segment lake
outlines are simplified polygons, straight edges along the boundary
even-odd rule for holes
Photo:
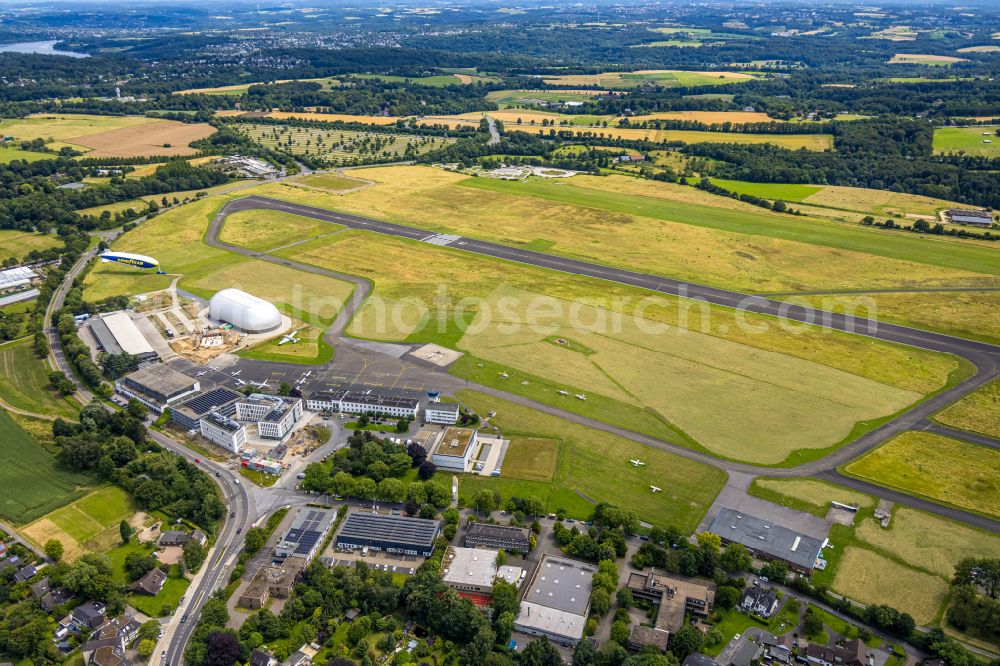
[[[26,53],[48,55],[57,55],[78,58],[82,58],[89,57],[90,54],[59,50],[54,48],[57,40],[50,41],[42,41],[0,44],[0,52]]]

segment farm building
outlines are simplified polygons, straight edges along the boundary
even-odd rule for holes
[[[951,223],[955,224],[968,225],[987,228],[991,227],[993,223],[992,213],[990,211],[971,209],[947,209],[945,214]]]
[[[453,425],[457,424],[459,416],[460,408],[457,403],[429,403],[425,409],[425,422],[443,425]]]
[[[254,334],[268,332],[278,329],[282,323],[281,315],[275,306],[269,302],[245,292],[232,288],[227,288],[216,293],[211,299],[209,305],[209,316],[213,320],[230,324],[241,332]]]
[[[110,354],[118,354],[125,352],[137,357],[140,362],[150,361],[157,359],[158,355],[127,313],[123,311],[119,311],[89,318],[90,329],[100,349]]]
[[[275,549],[275,555],[282,558],[293,556],[304,558],[307,562],[312,560],[321,546],[332,525],[337,513],[330,509],[306,508],[300,510],[288,531],[282,536]]]
[[[526,554],[530,548],[530,532],[528,528],[480,523],[470,523],[467,529],[464,542],[466,547],[481,547],[501,549]]]
[[[440,521],[394,515],[379,514],[368,511],[350,511],[335,539],[336,547],[346,550],[367,548],[428,557],[432,554],[434,542],[440,532]]]
[[[138,370],[115,381],[115,388],[118,393],[128,398],[134,398],[156,413],[160,413],[182,399],[200,390],[200,383],[167,365],[156,365]]]
[[[31,282],[39,277],[34,271],[26,267],[16,267],[0,271],[0,291],[6,291],[31,284]]]
[[[531,635],[544,636],[561,644],[574,645],[581,640],[589,609],[593,577],[597,570],[594,565],[550,554],[544,554],[522,598],[520,611],[515,621],[515,629]]]
[[[815,566],[824,544],[818,539],[795,531],[767,520],[748,515],[729,508],[722,508],[710,527],[709,532],[720,535],[723,543],[740,543],[760,558],[783,561],[796,571],[809,575]]]
[[[456,428],[452,427],[446,430],[443,437],[431,453],[430,459],[438,468],[453,471],[464,472],[468,470],[470,460],[476,449],[477,433],[475,429]]]

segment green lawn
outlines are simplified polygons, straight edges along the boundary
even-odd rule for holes
[[[71,417],[76,414],[77,410],[70,401],[52,389],[47,376],[48,369],[45,361],[36,357],[32,338],[23,339],[0,345],[0,400],[13,407],[37,414]]]
[[[505,497],[533,495],[542,500],[550,513],[562,507],[573,517],[584,518],[589,516],[593,503],[606,501],[636,512],[640,520],[663,526],[674,525],[683,530],[694,530],[724,484],[725,475],[720,471],[626,439],[578,425],[538,411],[471,391],[461,391],[457,397],[468,407],[481,414],[493,410],[498,413],[491,421],[507,436],[521,436],[556,440],[561,443],[555,474],[552,481],[513,480],[502,477],[483,477],[476,475],[461,475],[460,495],[467,498],[481,487],[498,488]],[[637,470],[628,461],[639,457],[647,464]],[[654,484],[664,489],[660,494],[651,492],[649,486]]]
[[[56,155],[31,151],[27,151],[12,147],[0,146],[0,164],[7,164],[15,160],[23,160],[29,162],[33,162],[45,159],[54,159]]]
[[[934,153],[956,153],[961,151],[968,155],[991,157],[1000,156],[1000,138],[997,134],[1000,126],[996,125],[982,126],[960,127],[943,127],[934,129],[933,147]],[[988,140],[992,143],[984,143]]]
[[[807,197],[822,190],[823,186],[817,185],[774,183],[754,183],[743,181],[737,181],[712,178],[712,182],[720,187],[739,194],[747,194],[771,200],[780,200],[788,202],[800,202]]]
[[[620,212],[732,232],[759,235],[843,250],[862,252],[885,257],[1000,276],[1000,255],[993,248],[980,245],[958,244],[949,247],[947,252],[917,236],[905,234],[874,234],[867,230],[781,216],[726,209],[580,187],[538,179],[519,182],[485,178],[471,178],[461,182],[463,186],[521,196],[529,196],[613,212]]]
[[[153,618],[162,617],[168,615],[174,611],[190,585],[189,581],[180,574],[177,565],[171,565],[167,580],[159,594],[155,596],[151,596],[144,594],[129,594],[126,601],[141,612]]]
[[[365,185],[366,181],[346,177],[331,173],[324,173],[304,177],[300,182],[310,186],[335,191],[340,191],[353,189]]]
[[[6,258],[10,257],[23,258],[32,250],[42,250],[61,247],[62,243],[60,237],[54,234],[42,234],[34,232],[5,229],[0,231],[0,258]]]
[[[716,645],[705,648],[704,652],[710,656],[717,656],[737,633],[742,634],[750,627],[756,627],[766,629],[768,628],[768,623],[734,609],[728,612],[714,627],[720,631],[723,636],[723,640]]]
[[[874,506],[875,501],[872,496],[818,480],[799,478],[772,478],[758,477],[752,483],[749,489],[749,494],[784,506],[823,517],[827,514],[831,501],[868,507]]]
[[[54,456],[36,442],[10,418],[7,412],[0,410],[0,441],[8,463],[0,468],[0,485],[3,489],[0,499],[0,516],[17,524],[27,523],[55,509],[84,495],[93,481],[87,476],[69,471],[58,464]]]
[[[74,503],[51,512],[47,517],[54,524],[81,544],[85,543],[107,529],[117,525],[120,521],[129,517],[135,510],[131,496],[118,486],[104,486]]]

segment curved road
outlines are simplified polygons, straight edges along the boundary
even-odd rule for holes
[[[883,425],[818,460],[793,467],[776,468],[729,461],[670,442],[611,425],[533,401],[525,397],[462,380],[441,372],[441,389],[470,388],[603,431],[611,433],[728,471],[764,476],[816,476],[1000,534],[998,521],[843,475],[836,468],[906,430],[935,430],[928,417],[1000,375],[1000,347],[917,329],[818,310],[757,296],[551,255],[460,236],[446,245],[451,248],[553,270],[619,283],[668,294],[697,299],[712,304],[960,356],[974,364],[978,371],[973,377],[929,397]],[[326,341],[348,347],[361,346],[359,342],[340,336],[371,291],[371,283],[366,279],[224,243],[218,239],[225,219],[234,212],[263,209],[280,211],[362,230],[421,241],[439,235],[426,230],[258,196],[251,196],[228,202],[212,220],[205,240],[209,245],[254,258],[353,283],[356,289],[327,332]],[[953,431],[948,434],[997,448],[1000,441]]]

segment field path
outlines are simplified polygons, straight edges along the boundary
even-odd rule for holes
[[[28,417],[51,421],[55,421],[58,417],[47,414],[36,413],[18,408],[11,405],[0,399],[0,408],[8,412]]]
[[[971,377],[928,397],[887,422],[820,459],[797,466],[778,468],[722,460],[676,443],[641,434],[543,404],[519,395],[479,385],[441,372],[441,389],[468,388],[501,398],[583,425],[614,434],[731,472],[785,477],[812,476],[829,480],[879,496],[890,494],[895,501],[1000,534],[1000,521],[973,514],[908,495],[891,493],[887,489],[841,475],[836,469],[907,430],[925,430],[932,415],[1000,376],[1000,347],[923,330],[829,312],[752,295],[526,250],[457,235],[445,244],[450,248],[561,272],[613,282],[687,298],[693,298],[717,305],[959,356],[973,364],[978,371]],[[226,203],[211,221],[204,240],[210,246],[307,272],[353,283],[356,289],[325,334],[327,343],[369,350],[362,342],[341,336],[370,293],[373,285],[368,279],[254,251],[219,241],[224,220],[232,213],[257,209],[274,210],[337,224],[353,229],[420,241],[439,236],[426,230],[259,196],[249,196]]]

